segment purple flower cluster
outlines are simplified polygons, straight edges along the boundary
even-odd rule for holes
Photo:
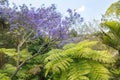
[[[44,37],[48,36],[51,40],[51,38],[55,38],[60,39],[67,38],[68,33],[68,29],[70,26],[71,25],[76,23],[76,21],[78,21],[82,22],[82,19],[80,19],[80,15],[78,13],[74,13],[73,15],[73,11],[70,9],[68,9],[69,15],[71,16],[64,18],[66,19],[63,19],[61,13],[57,12],[56,9],[55,5],[53,4],[49,7],[45,8],[47,7],[42,6],[42,7],[37,9],[33,8],[34,7],[28,8],[24,3],[23,5],[18,7],[15,4],[13,8],[7,7],[0,7],[0,12],[1,10],[0,14],[1,18],[4,18],[4,16],[7,22],[8,22],[10,26],[10,30],[15,31],[13,30],[17,30],[20,34],[23,34],[24,30],[26,32],[31,32],[32,29],[34,32],[34,37],[40,37],[40,36]]]
[[[69,15],[69,17],[65,17],[65,21],[67,21],[67,23],[71,25],[74,24],[83,22],[83,18],[81,17],[79,13],[75,12],[75,10],[73,11],[70,9],[67,10],[67,11]]]

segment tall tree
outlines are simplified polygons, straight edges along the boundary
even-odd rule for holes
[[[13,8],[4,6],[5,7],[0,7],[0,12],[1,20],[2,18],[7,25],[8,23],[8,27],[9,31],[7,34],[8,34],[12,37],[13,37],[15,41],[14,40],[15,45],[14,48],[16,48],[17,54],[16,69],[12,76],[10,77],[13,78],[15,76],[20,69],[27,61],[32,59],[38,55],[40,55],[40,53],[44,53],[48,47],[51,45],[49,44],[55,40],[63,39],[67,38],[68,34],[68,32],[70,25],[74,24],[76,22],[72,23],[77,19],[80,23],[81,21],[82,23],[81,18],[78,13],[73,13],[76,14],[71,16],[73,17],[66,17],[70,19],[63,19],[61,13],[56,11],[56,8],[54,4],[53,4],[49,7],[41,6],[41,7],[37,9],[33,7],[28,8],[24,3],[22,6],[18,7],[15,4]],[[27,46],[23,47],[25,45],[29,42],[34,42],[35,38],[36,39],[39,38],[45,39],[46,42],[44,43],[40,42],[40,47],[39,45],[36,51],[33,55],[28,57],[21,62],[22,54],[21,55],[21,50]],[[69,13],[71,14],[72,9],[69,9],[68,12]],[[76,17],[75,19],[71,19],[74,17]],[[43,47],[45,47],[44,51],[43,48]],[[3,27],[5,27],[4,25]],[[11,45],[13,45],[12,43]]]

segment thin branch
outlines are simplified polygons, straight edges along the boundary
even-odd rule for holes
[[[17,46],[18,60],[17,60],[17,65],[16,65],[17,66],[17,69],[16,70],[19,68],[19,65],[20,65],[20,58],[21,58],[21,54],[20,54],[20,47],[22,47],[23,44],[29,39],[30,36],[32,35],[33,32],[33,30],[31,31],[31,33],[29,33],[29,35],[25,37],[25,35],[23,36],[23,39],[20,44],[18,44],[18,46]],[[25,37],[25,38],[24,37]],[[16,73],[15,73],[16,74]]]
[[[17,50],[18,56],[17,65],[16,65],[18,68],[20,61],[20,56],[21,58],[20,51],[20,47],[18,45]]]
[[[17,47],[18,58],[17,63],[17,68],[19,66],[20,62],[20,58],[21,56],[20,51],[20,47],[26,42],[28,38],[32,35],[33,31],[30,31],[32,32],[28,34],[30,35],[26,36],[26,39],[25,37],[24,39],[25,35],[24,36],[23,38],[24,38],[19,45]]]
[[[22,42],[17,46],[21,47],[25,42],[26,40],[27,42],[27,38],[28,40],[31,35],[32,35],[33,31],[33,29],[30,34],[27,36],[26,37],[26,38],[22,40]]]
[[[16,69],[16,70],[11,77],[11,80],[15,75],[16,77],[16,75],[20,69],[27,61],[32,59],[38,55],[42,54],[40,53],[42,48],[47,44],[49,44],[46,48],[46,50],[45,48],[43,52],[47,50],[50,45],[49,43],[44,43],[39,49],[37,53],[36,53],[32,56],[26,59],[20,64],[19,65]],[[53,42],[55,40],[50,41]]]

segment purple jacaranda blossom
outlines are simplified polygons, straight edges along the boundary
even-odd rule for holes
[[[24,3],[23,5],[18,7],[15,4],[13,8],[9,7],[0,7],[0,15],[3,19],[4,16],[6,20],[9,24],[10,30],[14,31],[14,29],[18,31],[19,33],[23,34],[24,32],[21,32],[23,31],[25,31],[25,33],[29,33],[29,32],[34,31],[34,35],[33,37],[32,35],[33,39],[39,37],[44,37],[48,36],[51,40],[51,38],[63,39],[68,37],[68,31],[71,26],[72,25],[76,23],[77,21],[81,22],[84,20],[79,16],[81,15],[75,12],[70,9],[67,10],[68,14],[69,12],[69,17],[67,17],[63,18],[61,13],[56,11],[56,7],[53,3],[50,7],[45,7],[44,5],[39,8],[29,7],[31,8],[27,7]],[[21,29],[24,29],[22,31],[21,30]]]
[[[72,13],[72,10],[70,9],[68,9],[67,12]]]
[[[83,22],[84,19],[82,18],[81,17],[80,22]]]

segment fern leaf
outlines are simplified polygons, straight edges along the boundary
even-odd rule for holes
[[[91,71],[88,75],[89,79],[92,80],[109,80],[110,76],[110,72],[102,65],[96,62],[90,62],[92,68]]]
[[[68,67],[69,69],[70,63],[70,62],[74,61],[70,58],[63,58],[59,60],[55,60],[48,62],[45,66],[46,71],[47,69],[46,76],[50,70],[54,73],[53,74],[57,73],[61,73],[59,72],[66,70]]]
[[[77,46],[82,47],[90,47],[90,48],[98,43],[98,41],[94,41],[84,40],[86,41],[79,42],[77,45]]]
[[[45,67],[46,71],[45,75],[46,77],[49,72],[53,73],[52,74],[52,76],[54,80],[108,80],[110,78],[109,74],[110,74],[108,70],[106,69],[102,63],[111,63],[115,62],[115,61],[110,54],[103,50],[99,51],[92,49],[91,45],[92,46],[94,46],[97,42],[98,41],[93,42],[95,41],[88,42],[90,41],[84,41],[82,42],[81,42],[75,45],[73,44],[71,44],[75,46],[74,47],[70,47],[70,48],[65,46],[63,50],[53,50],[49,52],[47,57],[46,57],[44,61],[46,62]]]
[[[69,70],[68,79],[67,80],[90,80],[85,76],[83,76],[88,74],[90,71],[91,67],[86,61],[86,60],[82,60],[80,59],[80,61],[77,62],[75,62],[73,64],[71,64],[71,66],[70,66],[70,70]],[[82,78],[82,77],[84,77]],[[84,78],[84,79],[83,78]]]
[[[73,43],[68,43],[70,44],[66,44],[63,48],[64,50],[74,47],[76,45]]]
[[[115,61],[112,56],[111,54],[110,54],[106,51],[99,51],[93,50],[89,48],[85,48],[79,53],[77,54],[84,53],[80,56],[83,58],[91,59],[97,61],[104,63],[111,63],[115,62]]]

